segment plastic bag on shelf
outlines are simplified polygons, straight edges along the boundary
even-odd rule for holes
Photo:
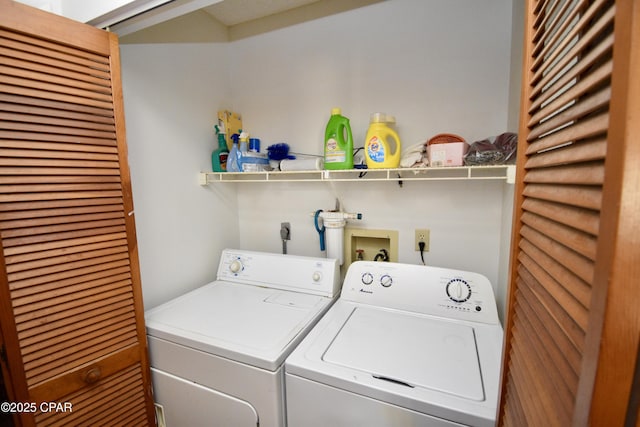
[[[517,140],[517,134],[508,132],[496,136],[490,137],[484,140],[474,142],[470,146],[464,158],[464,163],[466,166],[489,165],[514,164],[516,160]]]

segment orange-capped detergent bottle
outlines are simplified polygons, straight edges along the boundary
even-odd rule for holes
[[[324,151],[324,168],[328,170],[353,169],[353,143],[352,132],[350,126],[349,119],[341,115],[341,108],[333,108],[325,130]]]
[[[400,163],[401,153],[401,144],[400,139],[397,133],[392,127],[395,123],[395,118],[382,113],[373,113],[370,119],[370,125],[367,132],[365,142],[365,155],[367,167],[371,169],[382,168],[398,168]]]

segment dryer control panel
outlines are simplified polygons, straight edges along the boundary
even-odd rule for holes
[[[341,294],[342,299],[365,304],[449,318],[494,324],[499,324],[494,293],[490,281],[484,276],[477,273],[459,270],[427,266],[383,262],[359,261],[351,264],[345,278]]]
[[[319,258],[271,253],[225,249],[221,256],[218,268],[217,279],[227,281],[295,291],[330,297],[338,296],[340,290],[340,281],[339,267],[337,261],[333,259]]]

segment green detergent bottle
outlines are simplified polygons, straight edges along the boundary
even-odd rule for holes
[[[220,125],[214,126],[217,136],[219,147],[213,151],[212,156],[212,170],[215,172],[226,172],[227,168],[227,161],[229,153],[226,140],[224,131],[224,127]]]
[[[341,108],[333,108],[328,122],[326,127],[324,145],[324,168],[328,170],[353,169],[353,140],[350,125],[348,118],[341,116]]]

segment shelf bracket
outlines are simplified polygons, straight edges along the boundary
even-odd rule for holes
[[[516,165],[509,165],[507,166],[506,175],[506,183],[509,184],[515,184],[516,172]]]
[[[198,178],[198,184],[201,186],[206,186],[208,183],[208,176],[206,172],[200,172]]]

